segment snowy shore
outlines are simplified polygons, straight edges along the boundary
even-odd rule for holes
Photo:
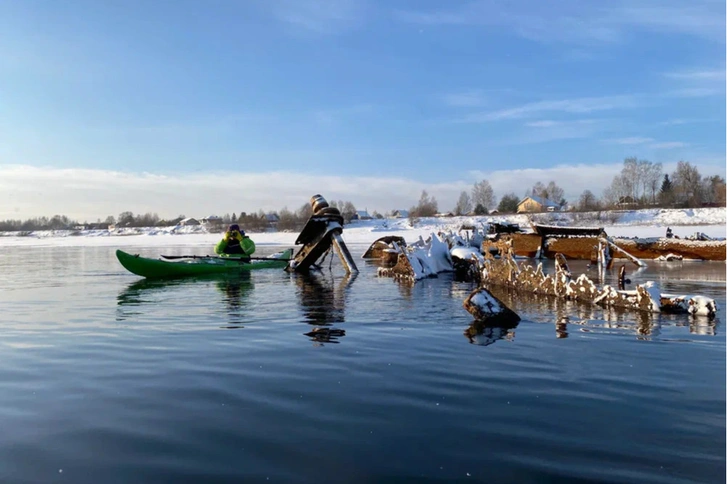
[[[354,221],[344,227],[343,238],[350,244],[369,244],[382,236],[395,235],[404,237],[408,242],[427,237],[433,232],[457,232],[464,226],[473,226],[481,230],[491,223],[515,223],[525,230],[529,230],[531,220],[537,223],[557,225],[603,227],[608,235],[615,237],[640,238],[662,237],[670,226],[675,235],[685,239],[698,231],[714,239],[724,239],[727,235],[727,220],[725,207],[715,208],[683,209],[652,209],[616,212],[612,211],[593,213],[555,213],[530,215],[526,214],[420,218],[413,228],[408,219],[383,219]],[[21,235],[11,232],[0,232],[0,246],[105,246],[122,247],[145,246],[212,246],[221,238],[221,232],[209,232],[204,226],[133,228],[115,230],[49,231],[39,231]],[[258,246],[293,246],[299,232],[270,231],[262,233],[248,233]]]

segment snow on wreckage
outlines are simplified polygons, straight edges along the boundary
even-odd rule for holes
[[[363,258],[380,258],[384,267],[379,267],[378,274],[384,277],[391,277],[401,282],[412,283],[427,277],[436,277],[438,272],[453,271],[481,284],[464,301],[463,305],[477,320],[499,325],[503,323],[516,324],[519,317],[488,291],[487,286],[501,286],[516,292],[545,295],[593,304],[603,307],[658,313],[684,314],[714,318],[718,309],[714,299],[696,295],[678,295],[662,293],[652,280],[639,285],[633,290],[625,290],[625,269],[621,267],[618,290],[609,285],[598,286],[584,274],[573,279],[563,254],[555,254],[555,275],[544,275],[542,262],[536,266],[524,262],[520,264],[516,261],[510,241],[502,241],[498,244],[474,244],[451,231],[447,233],[433,233],[425,242],[421,236],[415,244],[407,245],[402,238],[395,239],[384,237],[375,241],[365,254]],[[602,238],[596,261],[601,272],[610,267],[614,260],[608,254],[609,241]],[[626,256],[639,267],[646,267],[642,261],[623,251]],[[471,240],[480,241],[474,235]],[[480,234],[480,238],[486,238],[485,234]]]

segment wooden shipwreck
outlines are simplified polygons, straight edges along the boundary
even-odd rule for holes
[[[616,258],[660,259],[672,255],[683,259],[723,261],[727,259],[727,240],[696,240],[672,238],[622,238],[608,236],[602,227],[572,227],[532,224],[533,233],[525,233],[499,234],[484,241],[482,248],[483,253],[497,242],[504,241],[509,243],[515,256],[552,259],[559,253],[572,260],[588,260],[596,262],[599,244],[607,240]]]

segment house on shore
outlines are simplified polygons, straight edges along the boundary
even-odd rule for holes
[[[197,226],[201,225],[200,221],[194,218],[190,217],[180,220],[178,225],[185,226]]]
[[[394,218],[408,218],[410,213],[406,210],[402,210],[396,209],[398,210],[393,210],[391,213],[391,217]]]
[[[276,213],[272,212],[265,214],[265,219],[269,228],[277,229],[278,224],[280,220],[279,215]]]
[[[352,215],[351,220],[371,220],[372,218],[368,213],[366,210],[358,210]]]
[[[520,201],[517,206],[517,213],[527,213],[550,212],[559,211],[559,204],[543,197],[533,196],[528,196]]]

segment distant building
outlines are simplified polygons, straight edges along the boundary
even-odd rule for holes
[[[280,219],[277,213],[272,212],[265,214],[265,219],[270,227],[276,228]]]
[[[517,213],[555,212],[559,210],[559,204],[543,197],[533,196],[528,196],[519,202],[517,208]]]
[[[218,230],[223,226],[223,221],[221,217],[215,215],[211,215],[201,219],[201,223],[209,230]]]
[[[179,222],[179,225],[184,226],[196,226],[201,225],[200,221],[194,218],[190,217],[183,219]]]
[[[368,213],[368,212],[364,210],[360,210],[358,211],[357,211],[352,215],[351,220],[371,220],[372,218]]]
[[[623,196],[625,197],[620,197],[617,203],[618,206],[623,208],[630,207],[635,207],[637,204],[633,197],[629,196]]]
[[[390,215],[394,218],[408,218],[410,213],[406,210],[393,210]]]
[[[222,223],[222,218],[218,216],[214,215],[210,215],[210,216],[202,218],[201,221],[203,223]]]

